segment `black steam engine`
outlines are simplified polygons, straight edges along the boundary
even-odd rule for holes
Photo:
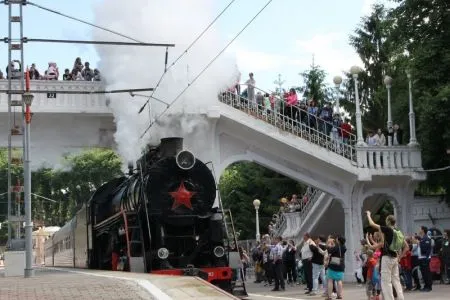
[[[104,185],[92,198],[90,202],[92,226],[95,238],[89,266],[102,269],[121,269],[154,273],[183,275],[187,270],[199,269],[210,275],[203,278],[212,281],[231,281],[231,270],[228,266],[228,258],[225,252],[223,215],[213,206],[216,198],[216,184],[212,173],[208,167],[190,152],[183,149],[183,138],[167,138],[162,140],[158,147],[148,147],[144,154],[136,163],[136,172],[129,165],[129,176],[112,181]],[[106,222],[109,220],[114,221],[114,216],[118,216],[119,222]]]
[[[230,266],[230,253],[228,245],[223,212],[214,206],[217,191],[214,177],[207,165],[195,157],[191,152],[183,150],[183,138],[167,138],[161,140],[161,144],[153,147],[149,146],[143,155],[136,163],[136,168],[129,166],[129,175],[106,182],[95,192],[87,205],[78,212],[74,219],[69,222],[46,243],[46,264],[101,269],[176,275],[196,275],[231,292],[234,286],[233,270]]]

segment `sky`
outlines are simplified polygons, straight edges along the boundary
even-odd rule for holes
[[[272,90],[276,87],[274,83],[280,73],[284,88],[300,85],[303,79],[298,74],[309,68],[314,57],[315,64],[321,66],[328,74],[327,80],[331,83],[334,75],[342,75],[342,71],[349,70],[352,65],[361,65],[361,61],[348,43],[348,37],[354,30],[363,16],[369,13],[372,5],[377,2],[385,2],[389,0],[347,0],[343,1],[323,0],[308,1],[304,0],[274,0],[231,45],[226,51],[235,55],[239,69],[242,74],[242,81],[246,80],[250,71],[255,74],[256,86],[264,90]],[[70,39],[75,40],[92,40],[92,30],[99,30],[89,26],[43,10],[27,4],[24,8],[24,36],[30,38]],[[35,62],[41,74],[47,67],[49,61],[57,62],[61,74],[65,68],[72,68],[75,57],[81,57],[83,61],[89,61],[94,68],[99,60],[93,45],[39,43],[29,42],[25,47],[25,66]],[[221,31],[224,47],[265,4],[268,0],[237,0],[219,19],[215,25]],[[100,0],[34,0],[37,4],[90,22],[94,20],[93,7]],[[0,37],[8,37],[7,5],[0,4]],[[4,73],[8,58],[7,44],[3,43],[0,46],[0,68]],[[228,0],[211,0],[216,2],[216,16],[230,1]],[[176,59],[169,54],[169,62]],[[169,41],[146,41],[150,42],[171,42]],[[133,38],[139,39],[139,35]]]

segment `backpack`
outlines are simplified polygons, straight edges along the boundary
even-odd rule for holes
[[[403,233],[399,230],[393,228],[393,237],[392,242],[389,247],[389,250],[395,252],[397,252],[403,249],[404,241],[405,241]]]

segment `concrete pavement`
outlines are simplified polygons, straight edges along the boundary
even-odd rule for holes
[[[100,300],[118,300],[131,299],[135,300],[148,299],[168,300],[175,299],[217,300],[230,299],[238,299],[200,279],[193,277],[185,277],[156,275],[140,273],[120,272],[93,270],[82,270],[55,268],[37,268],[35,277],[26,279],[22,277],[8,277],[0,278],[0,300],[58,300],[67,299]]]

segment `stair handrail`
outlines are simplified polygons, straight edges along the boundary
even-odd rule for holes
[[[304,206],[300,213],[301,223],[301,225],[304,221],[306,216],[311,210],[313,206],[322,194],[322,193],[324,193],[319,190],[314,188],[310,188],[313,190],[310,195],[308,201]]]
[[[247,114],[255,117],[265,122],[298,136],[311,142],[317,144],[326,149],[353,161],[356,160],[356,150],[352,142],[347,144],[343,142],[341,138],[337,139],[332,139],[331,134],[326,134],[319,130],[306,124],[292,118],[286,116],[278,110],[272,110],[268,111],[259,107],[256,103],[228,91],[225,91],[218,97],[220,102],[242,111]]]
[[[307,110],[300,108],[299,103],[303,101],[298,100],[298,104],[294,106],[299,112],[303,112],[307,114],[309,120],[310,115],[311,115],[322,122],[331,126],[334,126],[333,123],[325,120],[316,115],[309,113]],[[283,95],[274,91],[269,91],[269,92],[255,86],[254,89],[261,92],[265,94],[269,94],[275,93],[279,101],[283,103],[283,108],[287,106],[287,102],[284,99]],[[350,137],[349,140],[355,143],[357,139],[355,134],[352,133],[344,130],[340,129],[342,131],[348,133]],[[248,86],[248,84],[238,84],[241,86]],[[239,96],[247,100],[250,100],[240,95]],[[232,93],[233,94],[231,91],[227,91],[228,93]]]

